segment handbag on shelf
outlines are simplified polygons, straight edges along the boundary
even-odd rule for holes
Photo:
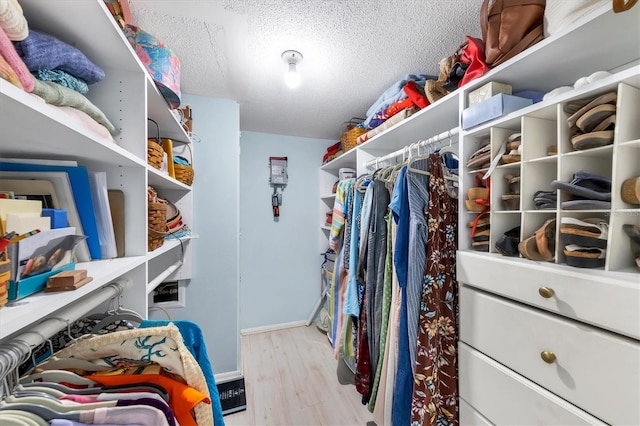
[[[546,0],[484,0],[480,11],[482,38],[485,44],[485,63],[491,67],[495,67],[510,59],[543,39],[543,29]]]

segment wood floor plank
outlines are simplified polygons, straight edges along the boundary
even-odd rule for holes
[[[374,417],[361,402],[361,397],[352,385],[342,385],[338,382],[336,373],[337,363],[326,336],[322,334],[313,326],[307,327],[303,326],[270,332],[242,336],[242,365],[247,397],[247,410],[225,416],[225,422],[228,426],[289,425],[364,425]]]

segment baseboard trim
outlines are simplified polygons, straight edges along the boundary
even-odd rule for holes
[[[225,372],[223,373],[215,374],[214,377],[216,384],[221,383],[239,378],[243,376],[241,371],[240,370],[236,370],[236,371]]]
[[[283,323],[266,326],[244,329],[240,330],[240,335],[248,335],[261,333],[275,331],[290,328],[302,326],[307,326],[307,320],[296,321],[287,323]]]

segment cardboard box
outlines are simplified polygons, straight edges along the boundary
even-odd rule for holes
[[[502,94],[498,94],[478,104],[469,107],[463,110],[462,115],[462,128],[466,130],[477,125],[481,124],[523,108],[533,104],[532,100],[515,96]]]
[[[477,104],[490,98],[496,95],[501,93],[509,95],[513,94],[512,93],[512,85],[495,82],[490,82],[474,90],[468,94],[468,105],[471,106]]]

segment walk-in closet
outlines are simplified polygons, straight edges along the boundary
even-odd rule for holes
[[[640,425],[640,7],[635,0],[459,0],[452,2],[365,0],[299,1],[211,0],[0,0],[0,425],[40,426],[125,425],[155,426],[362,425]]]

